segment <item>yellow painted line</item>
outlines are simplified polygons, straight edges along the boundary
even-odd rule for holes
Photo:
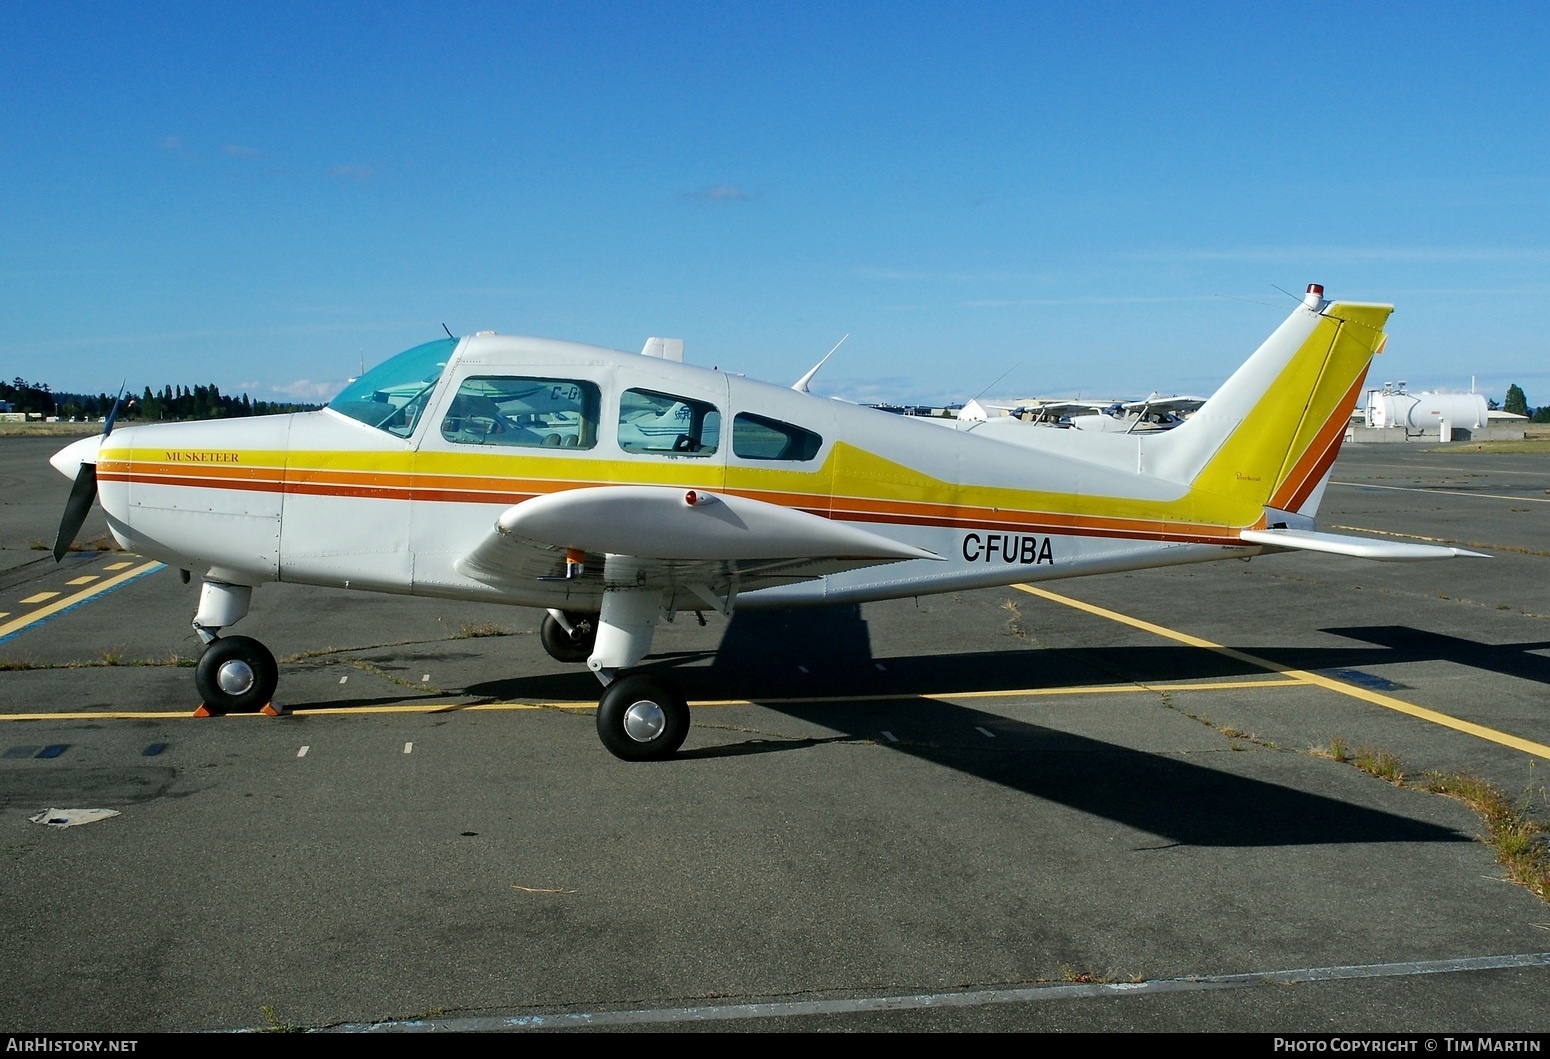
[[[99,575],[87,575],[68,581],[67,585],[73,586],[84,585],[99,580]]]
[[[126,561],[111,563],[105,567],[105,570],[110,571],[120,570],[129,567],[133,563]]]
[[[1306,684],[1313,685],[1536,756],[1550,758],[1550,746],[1535,742],[1419,706],[1309,671],[1291,669],[1271,661],[1187,634],[1029,585],[1013,585],[1018,590],[1175,641],[1215,652]]]
[[[333,716],[396,714],[416,714],[446,712],[487,712],[552,709],[596,710],[596,702],[561,703],[505,703],[462,706],[450,703],[397,706],[302,708],[285,712],[308,716]],[[170,711],[112,711],[69,713],[0,714],[0,722],[14,721],[104,720],[211,720],[220,718],[196,717],[196,705],[190,705],[186,710]],[[264,713],[256,712],[224,715],[230,718],[268,718]]]
[[[1160,691],[1209,691],[1253,688],[1260,689],[1305,687],[1304,682],[1276,676],[1271,679],[1169,684],[1131,684],[915,694],[869,695],[713,700],[694,700],[688,704],[694,708],[763,705],[788,705],[909,700],[949,701],[966,699],[1082,696],[1086,694],[1153,693]],[[296,715],[327,716],[469,712],[500,712],[550,709],[593,711],[597,705],[594,701],[489,703],[462,705],[451,703],[361,707],[303,707],[285,711]],[[193,705],[187,711],[107,711],[83,713],[59,713],[0,714],[0,722],[95,719],[151,720],[208,719],[195,717]],[[261,713],[230,714],[234,717],[260,717]]]
[[[0,638],[8,636],[67,608],[113,588],[144,573],[160,568],[165,565],[157,561],[150,561],[91,587],[57,600],[48,605],[5,624],[0,624]],[[40,594],[22,602],[40,602],[59,595],[56,591]]]
[[[1441,487],[1407,487],[1361,483],[1331,481],[1330,485],[1366,489],[1414,492],[1430,494],[1440,494],[1470,498],[1495,499],[1515,502],[1520,501],[1550,503],[1550,499],[1539,497],[1532,497],[1477,493]]]
[[[793,705],[826,703],[895,702],[913,699],[947,702],[959,700],[1046,697],[1070,697],[1086,695],[1153,693],[1160,691],[1207,691],[1252,688],[1291,688],[1304,686],[1302,682],[1284,677],[1261,680],[1216,682],[1148,684],[1137,682],[1118,685],[1076,685],[1036,688],[953,692],[860,695],[812,696],[784,698],[762,697],[754,699],[700,700],[689,703],[693,707],[751,705]]]

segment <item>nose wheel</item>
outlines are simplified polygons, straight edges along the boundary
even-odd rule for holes
[[[687,702],[671,684],[658,678],[644,675],[628,675],[611,683],[601,697],[597,715],[597,729],[604,746],[617,757],[629,761],[660,760],[671,756],[682,744],[688,732],[690,723]]]
[[[195,685],[206,707],[219,713],[252,712],[260,709],[271,702],[278,680],[277,664],[271,652],[259,641],[242,635],[214,639],[199,658],[195,671]]]

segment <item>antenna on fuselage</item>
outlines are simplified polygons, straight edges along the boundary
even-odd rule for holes
[[[443,329],[447,334],[449,338],[455,338],[455,337],[445,323],[443,321]]]
[[[791,388],[802,393],[809,393],[808,385],[823,365],[849,336],[847,332],[816,365],[805,374]]]
[[[976,401],[992,388],[997,385],[1008,375],[1022,366],[1020,362],[1006,370],[992,382],[984,388],[971,399]]]

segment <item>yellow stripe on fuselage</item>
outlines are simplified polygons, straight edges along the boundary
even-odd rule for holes
[[[513,504],[530,497],[579,488],[619,484],[714,488],[770,503],[861,522],[1106,536],[1136,539],[1236,543],[1236,529],[1186,518],[1187,498],[1166,502],[1013,489],[944,481],[844,443],[836,443],[824,463],[811,470],[753,468],[694,460],[650,461],[593,458],[580,454],[473,453],[389,451],[294,451],[230,450],[231,459],[214,462],[168,460],[163,449],[104,449],[98,460],[98,481],[404,500]]]

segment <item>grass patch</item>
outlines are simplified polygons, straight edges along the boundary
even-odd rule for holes
[[[460,639],[494,637],[499,637],[513,635],[513,631],[507,627],[491,622],[465,622],[461,624],[459,631],[450,638],[455,639]]]
[[[281,1018],[274,1007],[269,1005],[262,1005],[260,1010],[266,1022],[267,1032],[276,1033],[291,1033],[300,1032],[300,1028]]]
[[[1079,970],[1071,964],[1060,963],[1059,967],[1064,981],[1074,984],[1102,984],[1112,980],[1089,971]]]
[[[1396,785],[1403,786],[1405,781],[1405,774],[1397,757],[1388,751],[1364,745],[1358,748],[1351,763],[1368,774]]]
[[[1530,784],[1515,798],[1494,784],[1472,773],[1429,772],[1417,782],[1409,782],[1396,756],[1386,751],[1365,746],[1352,753],[1339,737],[1334,738],[1327,749],[1319,752],[1398,786],[1417,788],[1459,800],[1478,815],[1482,829],[1479,840],[1492,849],[1508,880],[1529,890],[1542,901],[1550,903],[1550,829],[1535,816],[1550,806],[1545,785],[1534,785],[1534,763],[1530,764]]]
[[[1546,788],[1530,786],[1516,799],[1481,777],[1466,773],[1453,774],[1431,773],[1422,785],[1427,790],[1457,799],[1473,809],[1480,817],[1484,833],[1480,839],[1493,849],[1509,880],[1528,889],[1542,900],[1550,903],[1550,831],[1533,817],[1534,810],[1546,804]]]
[[[348,664],[358,669],[397,685],[437,695],[448,695],[453,693],[448,690],[415,681],[398,676],[375,664],[365,660],[350,660]]]
[[[96,659],[61,662],[39,662],[29,656],[18,658],[0,659],[0,672],[15,672],[113,667],[153,667],[190,668],[197,666],[197,659],[181,656],[174,652],[162,659],[128,659],[124,657],[124,646],[101,648]]]
[[[1009,599],[1003,602],[1001,607],[1009,613],[1008,627],[1011,634],[1018,639],[1027,639],[1027,631],[1017,601]]]
[[[1526,437],[1521,440],[1475,442],[1442,446],[1445,451],[1452,452],[1457,451],[1478,454],[1505,453],[1550,453],[1550,437]]]

